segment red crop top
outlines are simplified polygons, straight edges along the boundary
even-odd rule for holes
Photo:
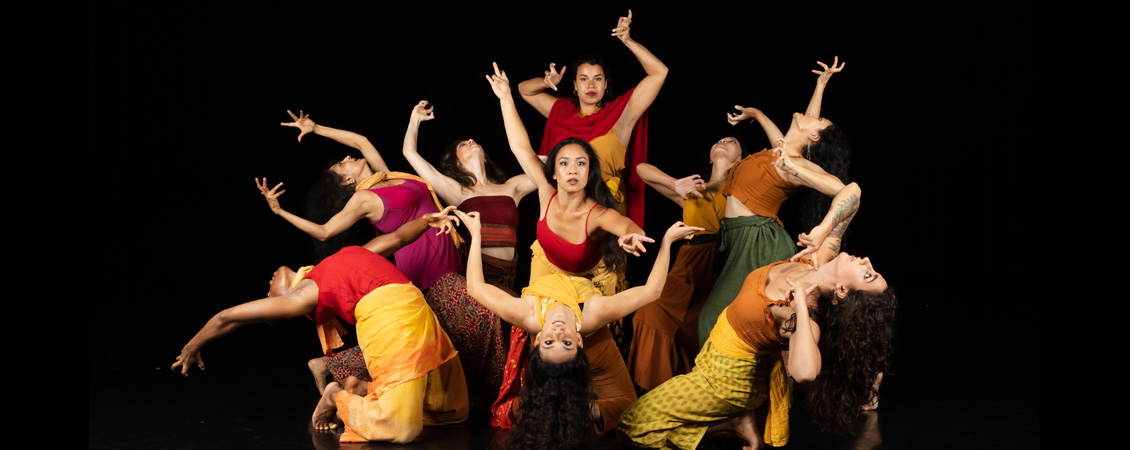
[[[555,192],[547,205],[545,217],[538,222],[537,231],[537,239],[550,263],[565,271],[575,273],[584,273],[596,267],[599,263],[602,257],[599,241],[594,241],[586,236],[583,243],[575,244],[567,241],[552,231],[547,223],[549,206],[556,194]],[[595,205],[586,214],[585,229],[587,230],[588,219]]]

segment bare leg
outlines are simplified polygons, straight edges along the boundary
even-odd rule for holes
[[[753,420],[754,416],[753,411],[744,411],[742,413],[716,423],[707,429],[707,434],[724,431],[732,431],[737,433],[747,441],[748,445],[742,448],[745,450],[754,450],[762,448],[763,444],[760,434]]]
[[[328,368],[329,357],[320,357],[318,358],[314,358],[308,361],[308,367],[314,376],[317,388],[319,393],[323,393],[329,381],[330,376],[330,372]]]
[[[339,421],[336,414],[337,410],[335,399],[336,394],[344,389],[338,382],[331,382],[325,388],[322,398],[318,403],[312,417],[313,426],[315,430],[324,431],[332,430],[337,428]]]
[[[883,373],[880,372],[876,378],[873,387],[874,394],[871,400],[868,404],[864,405],[862,409],[865,411],[870,411],[874,410],[878,408],[879,400],[879,396],[878,391],[880,387],[883,377]]]
[[[344,387],[345,390],[355,395],[362,396],[366,396],[368,393],[368,382],[361,380],[354,376],[350,376],[345,380]]]

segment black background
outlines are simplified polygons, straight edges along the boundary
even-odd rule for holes
[[[420,152],[432,161],[449,141],[474,137],[511,176],[520,172],[507,147],[497,100],[484,79],[494,60],[508,73],[512,85],[542,74],[549,62],[570,66],[582,51],[603,54],[614,90],[621,93],[643,77],[638,63],[610,31],[629,6],[621,3],[506,6],[417,2],[387,7],[285,2],[238,4],[164,3],[91,6],[89,21],[89,134],[87,207],[96,233],[97,300],[88,306],[91,446],[170,446],[187,435],[208,436],[196,420],[234,402],[218,386],[230,386],[246,405],[295,404],[308,409],[316,395],[303,385],[300,395],[254,389],[262,380],[292,377],[310,385],[304,363],[319,347],[307,322],[279,323],[242,329],[204,352],[209,369],[184,380],[167,370],[180,348],[211,315],[227,306],[264,296],[274,267],[311,264],[311,239],[271,213],[252,182],[255,176],[286,184],[283,206],[301,214],[305,192],[319,164],[357,152],[316,135],[297,142],[285,110],[305,110],[317,123],[367,135],[393,170],[411,171],[399,151],[410,110],[421,99],[430,100],[438,117],[420,127]],[[887,437],[884,446],[929,446],[925,436],[968,437],[965,447],[996,441],[1038,446],[1039,377],[1035,360],[1040,316],[1030,298],[1012,292],[1029,258],[1021,232],[1020,176],[1038,139],[1031,115],[1039,84],[1033,65],[1042,49],[1035,13],[1008,6],[933,4],[907,9],[786,7],[748,4],[719,6],[680,3],[672,7],[633,5],[632,36],[670,67],[668,79],[650,111],[648,161],[674,175],[708,174],[707,151],[718,138],[732,134],[754,152],[769,144],[757,125],[728,126],[724,115],[736,104],[759,107],[785,131],[791,112],[805,110],[816,77],[810,71],[837,55],[847,66],[828,83],[821,113],[846,130],[854,150],[853,178],[863,189],[861,209],[845,241],[845,251],[870,257],[898,291],[902,308],[892,391],[905,393],[903,404],[885,389],[884,403],[920,416],[922,430],[903,429],[905,440]],[[646,231],[655,237],[680,215],[669,201],[648,190]],[[531,240],[538,201],[534,195],[522,202],[521,256]],[[520,99],[517,106],[536,146],[546,120]],[[986,411],[985,420],[967,428],[944,423],[970,410]],[[142,401],[124,383],[147,381],[162,395]],[[632,267],[636,276],[651,263],[646,256]]]

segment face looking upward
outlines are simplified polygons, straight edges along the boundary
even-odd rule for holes
[[[343,160],[331,166],[329,169],[341,176],[343,185],[351,185],[372,175],[366,160],[363,158],[355,159],[347,155]]]
[[[833,124],[831,121],[822,117],[817,117],[800,113],[794,113],[793,118],[793,127],[802,135],[815,142],[819,140],[819,133]]]
[[[268,297],[275,297],[283,295],[290,291],[296,273],[288,267],[284,266],[280,266],[272,275],[269,285],[269,292]]]
[[[470,171],[474,164],[483,164],[483,149],[477,142],[472,139],[459,142],[456,147],[456,157],[459,162],[466,170]]]
[[[884,276],[876,272],[868,257],[859,258],[843,252],[834,259],[820,268],[820,271],[829,270],[836,284],[835,294],[842,298],[848,291],[859,290],[877,293],[885,291],[888,286]]]
[[[732,137],[726,137],[721,139],[712,146],[710,152],[710,158],[712,162],[720,162],[732,164],[741,159],[742,151],[741,146],[737,139]]]

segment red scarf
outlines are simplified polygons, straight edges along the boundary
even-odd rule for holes
[[[619,119],[634,89],[634,88],[606,104],[597,112],[584,117],[580,116],[577,98],[559,98],[554,104],[548,117],[540,149],[538,155],[547,155],[558,142],[569,137],[577,137],[590,141],[609,132]],[[647,133],[647,110],[640,117],[633,128],[625,157],[625,168],[621,176],[621,180],[627,180],[626,186],[622,186],[627,198],[627,215],[642,229],[644,225],[644,182],[636,173],[634,169],[636,165],[646,161]]]

